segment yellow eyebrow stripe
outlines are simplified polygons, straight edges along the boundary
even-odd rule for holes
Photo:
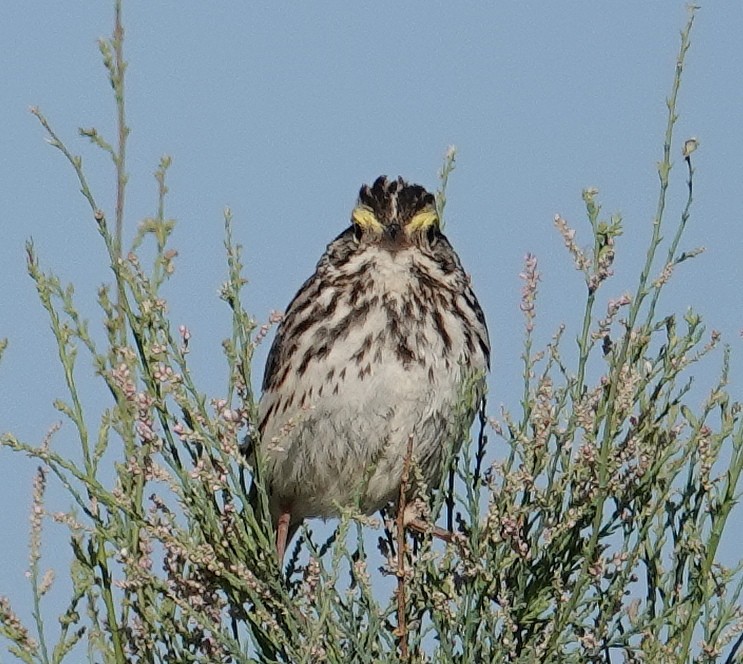
[[[430,209],[421,212],[415,215],[408,224],[406,229],[408,233],[427,229],[433,226],[438,226],[439,222],[438,216],[435,210],[430,210]]]
[[[371,209],[363,206],[357,206],[352,212],[351,218],[354,223],[364,230],[371,230],[380,233],[383,231],[383,227],[374,214]]]

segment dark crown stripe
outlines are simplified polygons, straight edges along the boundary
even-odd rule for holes
[[[359,204],[369,207],[379,219],[387,218],[392,208],[392,200],[396,197],[397,215],[401,218],[410,218],[423,209],[435,206],[435,197],[420,185],[407,183],[401,176],[392,181],[383,175],[377,178],[371,186],[367,185],[362,186],[359,193]]]

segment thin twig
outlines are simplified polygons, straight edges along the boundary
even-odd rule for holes
[[[727,658],[724,664],[734,664],[736,660],[736,655],[739,649],[743,643],[743,634],[741,634],[736,641]]]
[[[123,29],[121,0],[117,0],[115,7],[115,22],[112,43],[114,54],[114,67],[112,81],[114,85],[117,110],[117,129],[118,149],[116,157],[116,169],[117,189],[115,219],[115,231],[116,245],[120,258],[122,254],[125,190],[127,179],[125,168],[126,160],[126,144],[129,131],[125,121],[124,84],[126,65],[123,54],[124,28]]]
[[[487,402],[484,395],[480,402],[480,407],[478,413],[478,425],[477,446],[475,458],[475,466],[472,483],[474,490],[482,479],[482,466],[488,441],[488,437],[486,433],[487,420]],[[453,532],[452,525],[449,525],[449,530]]]
[[[408,633],[406,620],[405,571],[405,554],[406,550],[405,539],[405,530],[406,522],[405,515],[410,472],[413,450],[413,438],[412,433],[408,439],[407,451],[404,461],[396,519],[397,535],[397,603],[398,625],[394,633],[399,639],[400,657],[402,661],[407,661],[409,657],[408,642]]]
[[[446,508],[447,527],[450,532],[453,532],[454,524],[455,500],[455,492],[456,463],[452,463],[448,475],[448,485],[445,498]]]

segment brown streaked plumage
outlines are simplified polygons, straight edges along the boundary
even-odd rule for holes
[[[259,413],[260,450],[265,462],[266,485],[281,560],[288,541],[305,518],[338,516],[340,508],[357,502],[361,512],[371,513],[398,499],[407,442],[412,434],[414,457],[429,487],[437,489],[442,479],[444,456],[450,444],[459,445],[473,419],[489,365],[489,340],[484,316],[456,253],[440,230],[433,195],[420,186],[380,176],[372,186],[362,186],[350,226],[328,245],[316,268],[289,305],[270,350],[265,371]]]

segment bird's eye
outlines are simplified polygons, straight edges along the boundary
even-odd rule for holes
[[[363,230],[358,224],[354,224],[354,237],[357,243],[362,239],[363,234]]]

